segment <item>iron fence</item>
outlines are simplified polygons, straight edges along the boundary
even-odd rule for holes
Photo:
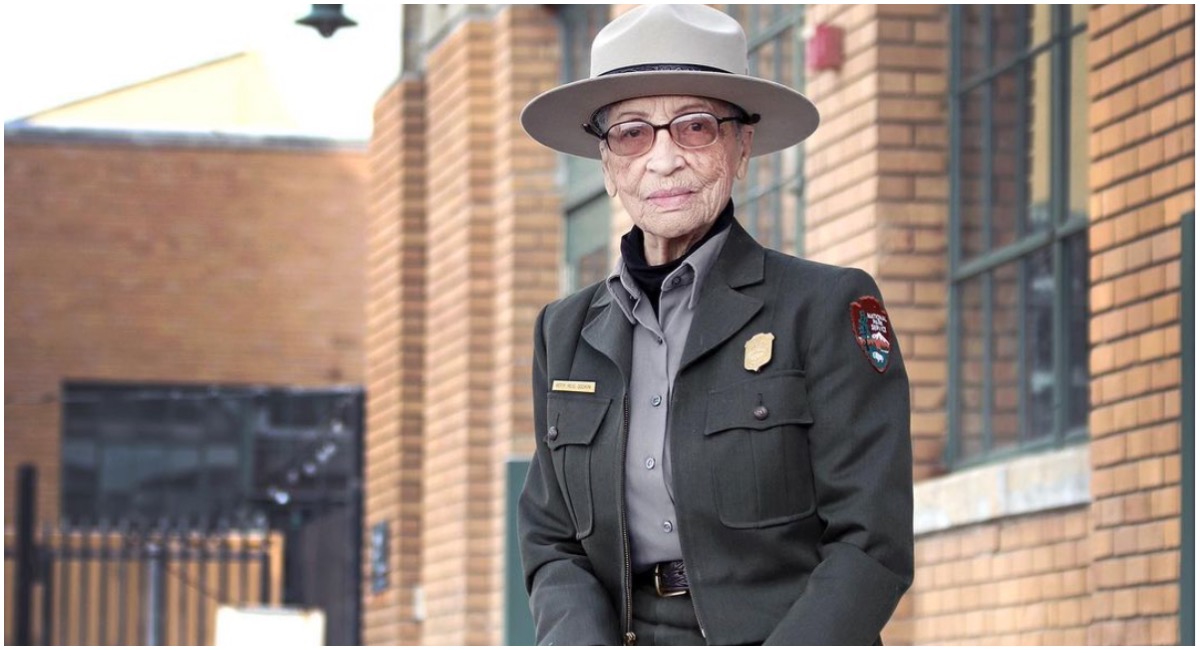
[[[6,574],[17,578],[6,582],[6,645],[207,645],[213,642],[217,607],[223,605],[278,604],[281,596],[282,544],[279,534],[234,522],[134,521],[82,523],[68,522],[42,527],[38,535],[33,517],[37,475],[32,467],[21,467],[17,531],[7,531],[5,549]]]

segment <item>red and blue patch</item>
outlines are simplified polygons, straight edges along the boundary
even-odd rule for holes
[[[882,373],[886,371],[889,361],[892,333],[889,316],[879,300],[872,296],[864,296],[850,304],[851,323],[858,345],[871,365],[877,372]]]

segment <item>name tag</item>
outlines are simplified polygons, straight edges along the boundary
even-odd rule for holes
[[[552,386],[552,390],[557,391],[581,393],[595,393],[595,382],[587,381],[576,381],[554,380]]]

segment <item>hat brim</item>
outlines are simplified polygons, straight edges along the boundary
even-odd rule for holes
[[[682,71],[648,71],[616,74],[578,81],[552,89],[534,98],[522,111],[520,122],[529,135],[544,145],[561,152],[592,159],[600,159],[598,138],[582,130],[595,111],[605,105],[631,98],[666,95],[682,95],[714,98],[732,103],[752,114],[758,113],[762,120],[754,126],[753,156],[769,154],[801,142],[815,131],[820,120],[816,106],[802,94],[784,85],[751,76],[714,72]]]

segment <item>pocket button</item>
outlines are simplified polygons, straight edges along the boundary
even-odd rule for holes
[[[756,407],[752,412],[754,418],[761,421],[766,419],[769,415],[769,411],[766,406],[759,405],[761,406]]]

